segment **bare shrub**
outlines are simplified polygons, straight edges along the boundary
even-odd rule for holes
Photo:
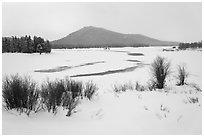
[[[76,81],[72,80],[67,77],[65,79],[65,85],[66,91],[71,91],[72,93],[72,98],[75,98],[79,96],[82,96],[83,86],[82,87],[82,82],[78,81]]]
[[[188,85],[194,88],[198,91],[202,92],[202,89],[199,87],[200,86],[195,83],[189,83]]]
[[[43,105],[44,103],[49,113],[52,109],[52,111],[55,115],[57,113],[57,109],[62,106],[64,109],[68,109],[68,113],[67,116],[70,116],[72,111],[76,106],[78,101],[77,101],[79,96],[82,95],[82,89],[83,91],[82,82],[71,80],[66,77],[65,79],[60,80],[50,81],[48,80],[47,82],[42,84],[41,89],[41,94]]]
[[[183,65],[178,65],[178,76],[177,77],[178,81],[177,85],[180,86],[186,84],[186,79],[189,75],[190,74],[186,71],[186,67]]]
[[[113,91],[117,93],[121,92],[121,90],[118,85],[114,84],[113,87]]]
[[[171,62],[167,61],[167,59],[163,57],[157,56],[156,58],[151,65],[151,72],[156,84],[156,88],[162,89],[163,88],[164,88],[167,76],[169,76],[170,72],[170,63]]]
[[[189,103],[198,103],[199,102],[198,97],[189,97]]]
[[[138,82],[136,82],[135,86],[135,90],[138,91],[145,91],[145,87]]]
[[[156,82],[153,80],[149,80],[147,83],[147,87],[149,90],[150,91],[156,90]]]
[[[28,115],[29,115],[31,111],[36,111],[36,107],[38,102],[39,94],[38,89],[37,91],[36,83],[29,78],[31,77],[23,77],[23,78],[17,74],[15,75],[11,75],[9,78],[8,76],[3,80],[2,91],[3,100],[5,104],[5,108],[9,110],[14,109],[18,109],[16,110],[21,112],[20,113],[24,112],[25,113]]]
[[[78,99],[80,98],[73,98],[72,93],[73,92],[67,91],[63,93],[62,98],[62,105],[63,109],[67,109],[68,110],[66,116],[72,116],[70,115],[74,112],[73,111],[77,105],[78,103]]]
[[[98,89],[96,85],[97,84],[95,84],[91,81],[92,82],[87,82],[85,85],[84,94],[85,98],[86,96],[90,101],[91,99],[94,94]]]
[[[59,80],[51,81],[47,80],[47,81],[41,84],[41,89],[38,89],[37,84],[28,77],[23,78],[18,75],[16,75],[9,77],[5,77],[4,81],[3,79],[3,84],[2,93],[4,104],[3,102],[4,107],[8,110],[15,109],[21,113],[23,112],[29,115],[32,111],[36,112],[42,109],[46,110],[51,111],[55,114],[56,114],[59,107],[63,107],[64,109],[68,109],[67,116],[70,116],[73,112],[74,108],[77,106],[79,98],[82,94],[83,89],[82,82],[71,80],[67,78]],[[91,99],[91,98],[97,89],[96,85],[91,82],[86,84],[85,95],[87,98]]]
[[[198,97],[187,97],[187,99],[183,101],[187,104],[188,103],[194,104],[197,103],[199,103],[199,101]]]
[[[122,84],[116,85],[116,83],[113,87],[113,91],[117,93],[124,92],[127,90],[128,90],[128,86],[126,84]]]
[[[128,90],[128,85],[126,84],[121,84],[119,88],[120,88],[121,91],[126,92],[124,91]]]
[[[61,107],[61,102],[62,94],[67,91],[66,90],[64,85],[64,81],[63,80],[57,81],[58,80],[53,81],[49,81],[49,79],[47,82],[42,84],[41,89],[41,97],[43,98],[43,102],[45,105],[49,113],[52,109],[52,112],[56,114],[57,113],[57,109],[60,105]]]
[[[129,82],[125,84],[128,90],[134,90],[134,85],[130,80]]]
[[[132,83],[130,81],[129,83],[121,84],[117,84],[116,86],[116,83],[113,87],[113,91],[118,93],[122,91],[122,92],[126,92],[128,90],[134,90],[134,87]]]

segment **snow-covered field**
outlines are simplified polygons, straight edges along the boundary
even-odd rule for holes
[[[202,90],[202,52],[189,50],[185,51],[163,52],[161,47],[149,47],[147,48],[112,48],[111,50],[97,49],[80,49],[58,50],[52,50],[51,54],[36,54],[4,53],[2,57],[3,76],[12,74],[29,75],[40,84],[48,78],[52,80],[57,78],[60,79],[69,76],[73,79],[79,80],[84,82],[92,80],[99,88],[93,100],[89,101],[85,99],[81,100],[79,105],[77,106],[76,111],[71,117],[66,117],[66,111],[59,110],[55,117],[52,113],[42,112],[31,114],[29,117],[24,114],[20,115],[14,111],[7,111],[3,109],[2,116],[2,128],[3,134],[202,134],[202,93],[198,91],[193,87],[187,85],[179,87],[175,86],[176,81],[177,67],[178,64],[185,64],[189,73],[188,83],[196,83]],[[117,94],[113,92],[113,84],[122,84],[130,82],[134,83],[137,81],[144,85],[146,85],[151,76],[149,65],[154,59],[158,55],[165,57],[171,62],[172,73],[171,76],[167,81],[167,87],[163,90],[139,92],[137,91],[128,91]],[[140,56],[128,55],[128,53],[143,53],[145,56]],[[198,98],[198,102],[194,103],[190,100]],[[86,75],[92,74],[91,77]]]

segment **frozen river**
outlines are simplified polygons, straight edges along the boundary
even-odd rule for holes
[[[45,81],[47,78],[52,79],[59,78],[64,78],[65,76],[69,76],[73,79],[77,79],[83,81],[87,81],[91,80],[97,84],[101,88],[110,88],[114,84],[118,83],[131,82],[139,81],[141,83],[146,84],[151,77],[150,68],[149,64],[151,64],[155,57],[159,55],[168,59],[171,63],[172,72],[171,76],[168,81],[168,84],[174,84],[176,81],[177,69],[177,65],[181,64],[185,64],[187,66],[187,70],[190,74],[188,81],[189,82],[197,83],[200,86],[202,86],[202,51],[182,51],[166,52],[162,51],[163,47],[142,47],[140,48],[111,48],[110,50],[98,49],[82,49],[52,50],[51,54],[41,54],[43,55],[35,54],[7,53],[4,53],[2,57],[3,76],[10,74],[14,74],[18,73],[24,75],[30,75],[35,80],[39,82]]]

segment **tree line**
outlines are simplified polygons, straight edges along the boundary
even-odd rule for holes
[[[52,44],[53,47],[51,48],[56,49],[66,49],[81,48],[107,48],[107,47],[111,48],[115,48],[128,47],[148,47],[151,45],[145,44],[105,44],[95,45],[91,45],[75,44]]]
[[[182,50],[184,50],[190,48],[194,49],[195,48],[202,48],[202,41],[198,42],[188,43],[179,43],[179,47],[178,48]]]
[[[44,39],[40,37],[34,36],[33,39],[29,36],[25,35],[27,36],[19,37],[19,38],[15,36],[9,37],[2,37],[2,53],[8,52],[12,52],[12,53],[16,52],[23,53],[38,53],[36,52],[42,53],[42,52],[46,53],[50,53],[51,51],[51,45],[49,41]]]

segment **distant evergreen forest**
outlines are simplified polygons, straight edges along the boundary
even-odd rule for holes
[[[179,44],[178,48],[182,50],[188,49],[189,48],[193,49],[198,48],[202,48],[202,41],[198,42],[188,43],[179,43]]]
[[[46,42],[43,38],[35,36],[34,35],[33,39],[29,36],[26,35],[25,37],[21,37],[19,38],[15,36],[9,37],[2,37],[2,53],[8,52],[12,52],[12,53],[16,52],[23,53],[35,53],[39,52],[40,54],[43,53],[50,53],[51,51],[51,45],[49,41],[47,39]]]

